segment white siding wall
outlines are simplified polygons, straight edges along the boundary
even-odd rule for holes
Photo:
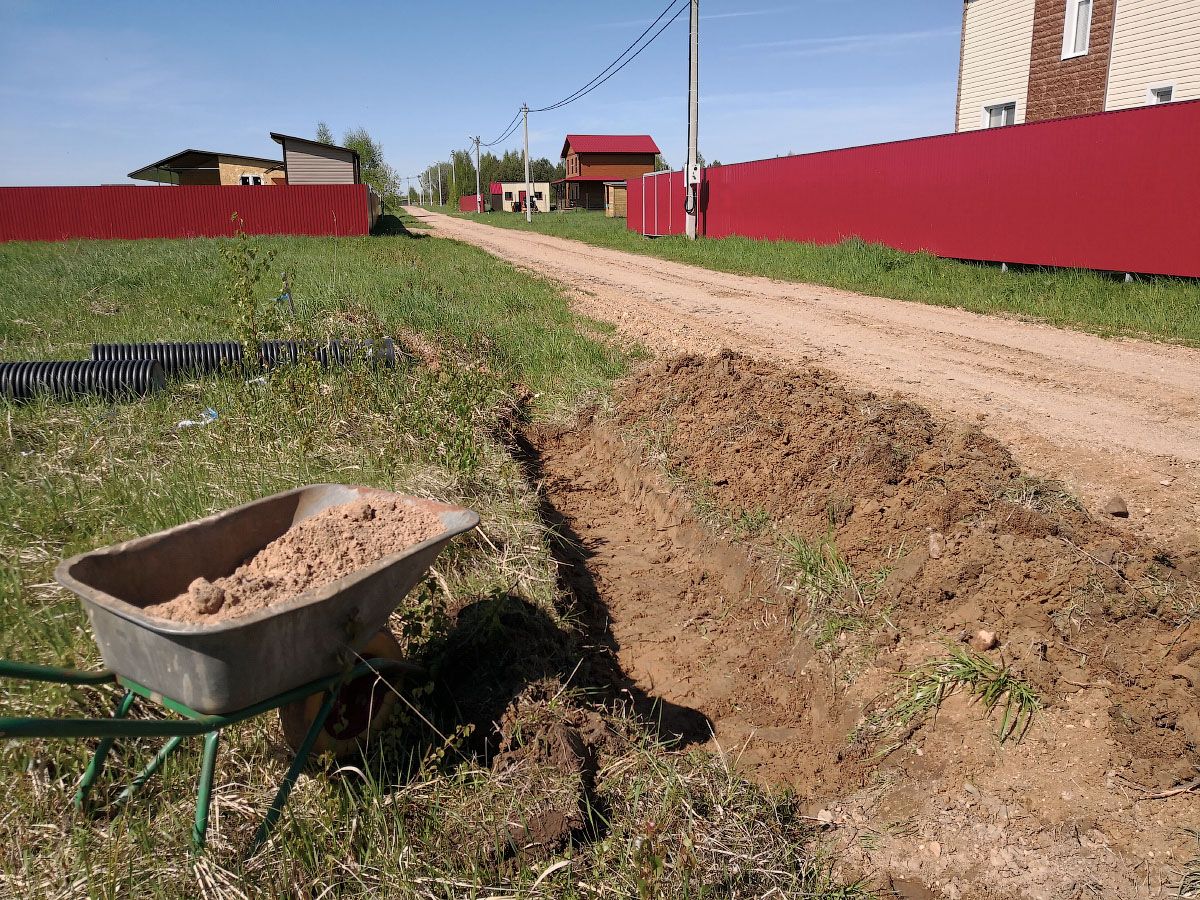
[[[1034,15],[1034,0],[968,0],[965,9],[963,52],[957,130],[966,131],[982,128],[983,107],[994,103],[1016,102],[1016,124],[1025,122]],[[1181,0],[1186,3],[1200,3],[1200,0]]]
[[[1200,99],[1200,0],[1117,0],[1116,17],[1106,108],[1112,110],[1142,106],[1148,104],[1148,87],[1174,84],[1174,101]]]

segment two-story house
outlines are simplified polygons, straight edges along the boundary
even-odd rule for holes
[[[956,131],[967,131],[1183,100],[1200,99],[1200,0],[964,0]]]
[[[561,155],[565,169],[565,177],[553,183],[557,209],[579,208],[602,211],[605,207],[605,183],[626,181],[654,171],[656,158],[661,151],[650,135],[585,135],[571,134],[566,136]]]

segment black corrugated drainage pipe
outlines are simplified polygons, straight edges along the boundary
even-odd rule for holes
[[[152,359],[161,363],[167,375],[202,375],[217,372],[227,363],[240,366],[243,358],[243,345],[234,341],[219,342],[167,342],[124,344],[92,344],[92,360],[117,360]],[[265,341],[260,343],[260,366],[270,368],[282,361],[297,362],[302,356],[315,359],[325,366],[332,364],[344,365],[356,356],[363,355],[374,364],[395,365],[395,347],[391,338],[376,341],[356,342],[330,341],[326,344],[306,343],[291,341]]]
[[[0,363],[0,394],[11,399],[26,400],[43,393],[58,398],[68,398],[85,394],[94,394],[110,398],[143,396],[164,387],[166,378],[163,366],[155,360],[140,359],[136,360],[37,361]]]

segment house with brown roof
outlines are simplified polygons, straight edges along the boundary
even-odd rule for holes
[[[188,149],[129,173],[128,177],[135,180],[182,186],[247,185],[267,185],[286,182],[284,162],[280,160],[202,150]]]
[[[656,158],[661,151],[650,135],[594,135],[568,134],[565,139],[561,155],[565,169],[565,177],[553,183],[556,206],[559,210],[577,208],[595,210],[605,210],[606,183],[624,182],[654,171]]]

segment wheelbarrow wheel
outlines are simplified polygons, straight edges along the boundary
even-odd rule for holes
[[[355,755],[388,724],[392,717],[398,700],[396,691],[401,690],[404,682],[422,676],[423,670],[415,664],[405,663],[400,672],[390,672],[386,680],[373,673],[362,675],[342,687],[312,749],[314,753],[330,753],[339,758]],[[299,750],[320,710],[324,697],[323,691],[279,708],[279,717],[285,741],[294,752]],[[381,658],[404,663],[403,651],[397,640],[385,629],[376,634],[359,654],[365,660]]]

